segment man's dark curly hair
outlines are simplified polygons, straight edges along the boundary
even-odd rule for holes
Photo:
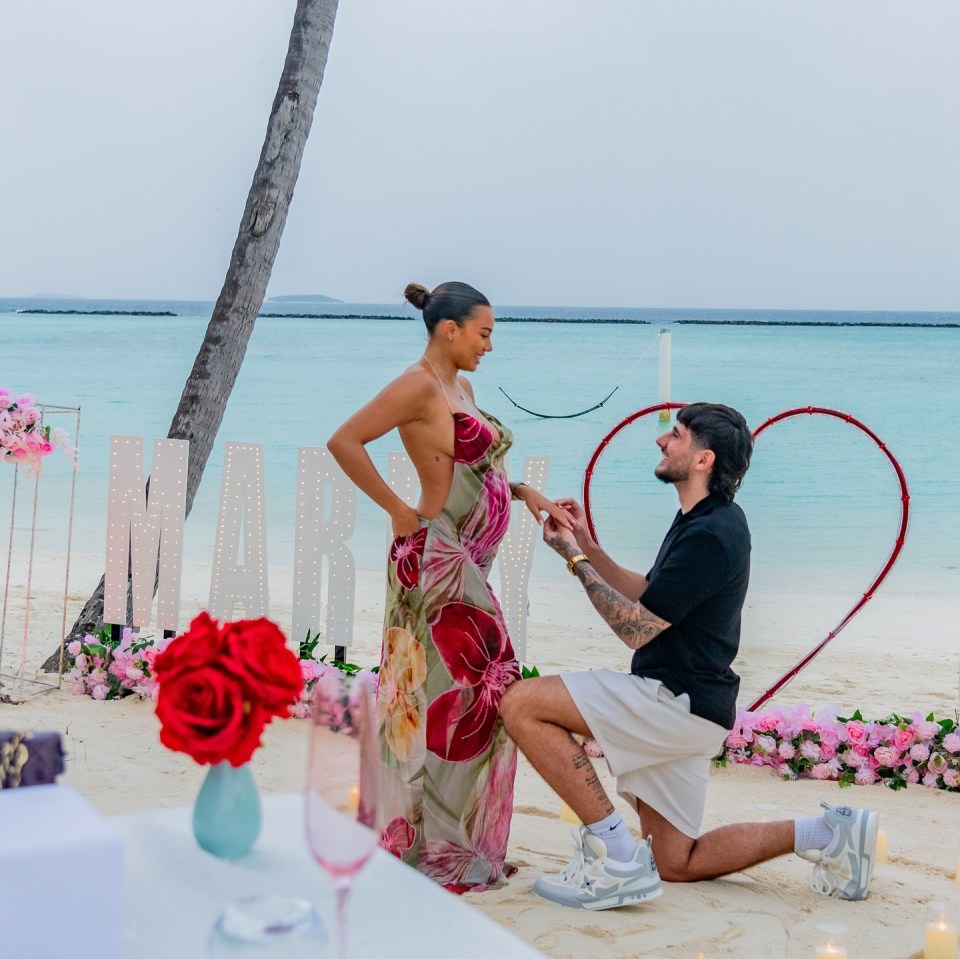
[[[737,411],[724,405],[708,403],[693,403],[681,408],[676,418],[692,433],[695,442],[699,447],[713,451],[715,458],[709,481],[709,493],[725,500],[732,500],[749,468],[753,444],[752,434],[743,416]]]

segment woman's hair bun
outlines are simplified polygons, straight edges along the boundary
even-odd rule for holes
[[[429,290],[420,284],[412,283],[407,285],[404,291],[404,296],[406,300],[419,310],[423,310],[429,300],[431,295]]]

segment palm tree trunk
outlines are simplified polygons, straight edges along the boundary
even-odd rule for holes
[[[225,280],[167,436],[190,441],[186,510],[189,514],[242,362],[272,271],[296,183],[322,80],[336,17],[338,0],[298,0],[285,63],[269,119],[264,143],[248,197]],[[102,626],[104,578],[85,605],[67,638],[68,642]],[[59,669],[59,649],[42,665],[47,672]]]

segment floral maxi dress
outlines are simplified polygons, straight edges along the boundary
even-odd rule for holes
[[[380,844],[408,864],[455,891],[486,886],[503,876],[512,807],[517,750],[499,720],[499,703],[504,690],[521,675],[499,605],[487,580],[499,544],[508,529],[511,493],[502,461],[513,440],[508,430],[485,413],[486,421],[453,411],[455,430],[453,479],[444,509],[413,535],[395,540],[389,554],[386,609],[377,709],[383,776],[384,830]]]

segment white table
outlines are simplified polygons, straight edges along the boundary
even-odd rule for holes
[[[200,850],[191,831],[191,809],[187,807],[118,816],[111,819],[126,844],[125,907],[125,942],[128,959],[205,959],[208,933],[225,904],[239,897],[269,893],[292,895],[313,900],[323,918],[330,942],[323,952],[326,957],[334,955],[331,945],[335,936],[332,888],[323,870],[311,859],[304,836],[303,797],[291,794],[263,797],[264,827],[253,851],[241,860],[226,862]],[[490,959],[543,959],[542,955],[463,901],[380,849],[357,878],[349,907],[349,951],[352,957],[411,957],[415,959]]]

